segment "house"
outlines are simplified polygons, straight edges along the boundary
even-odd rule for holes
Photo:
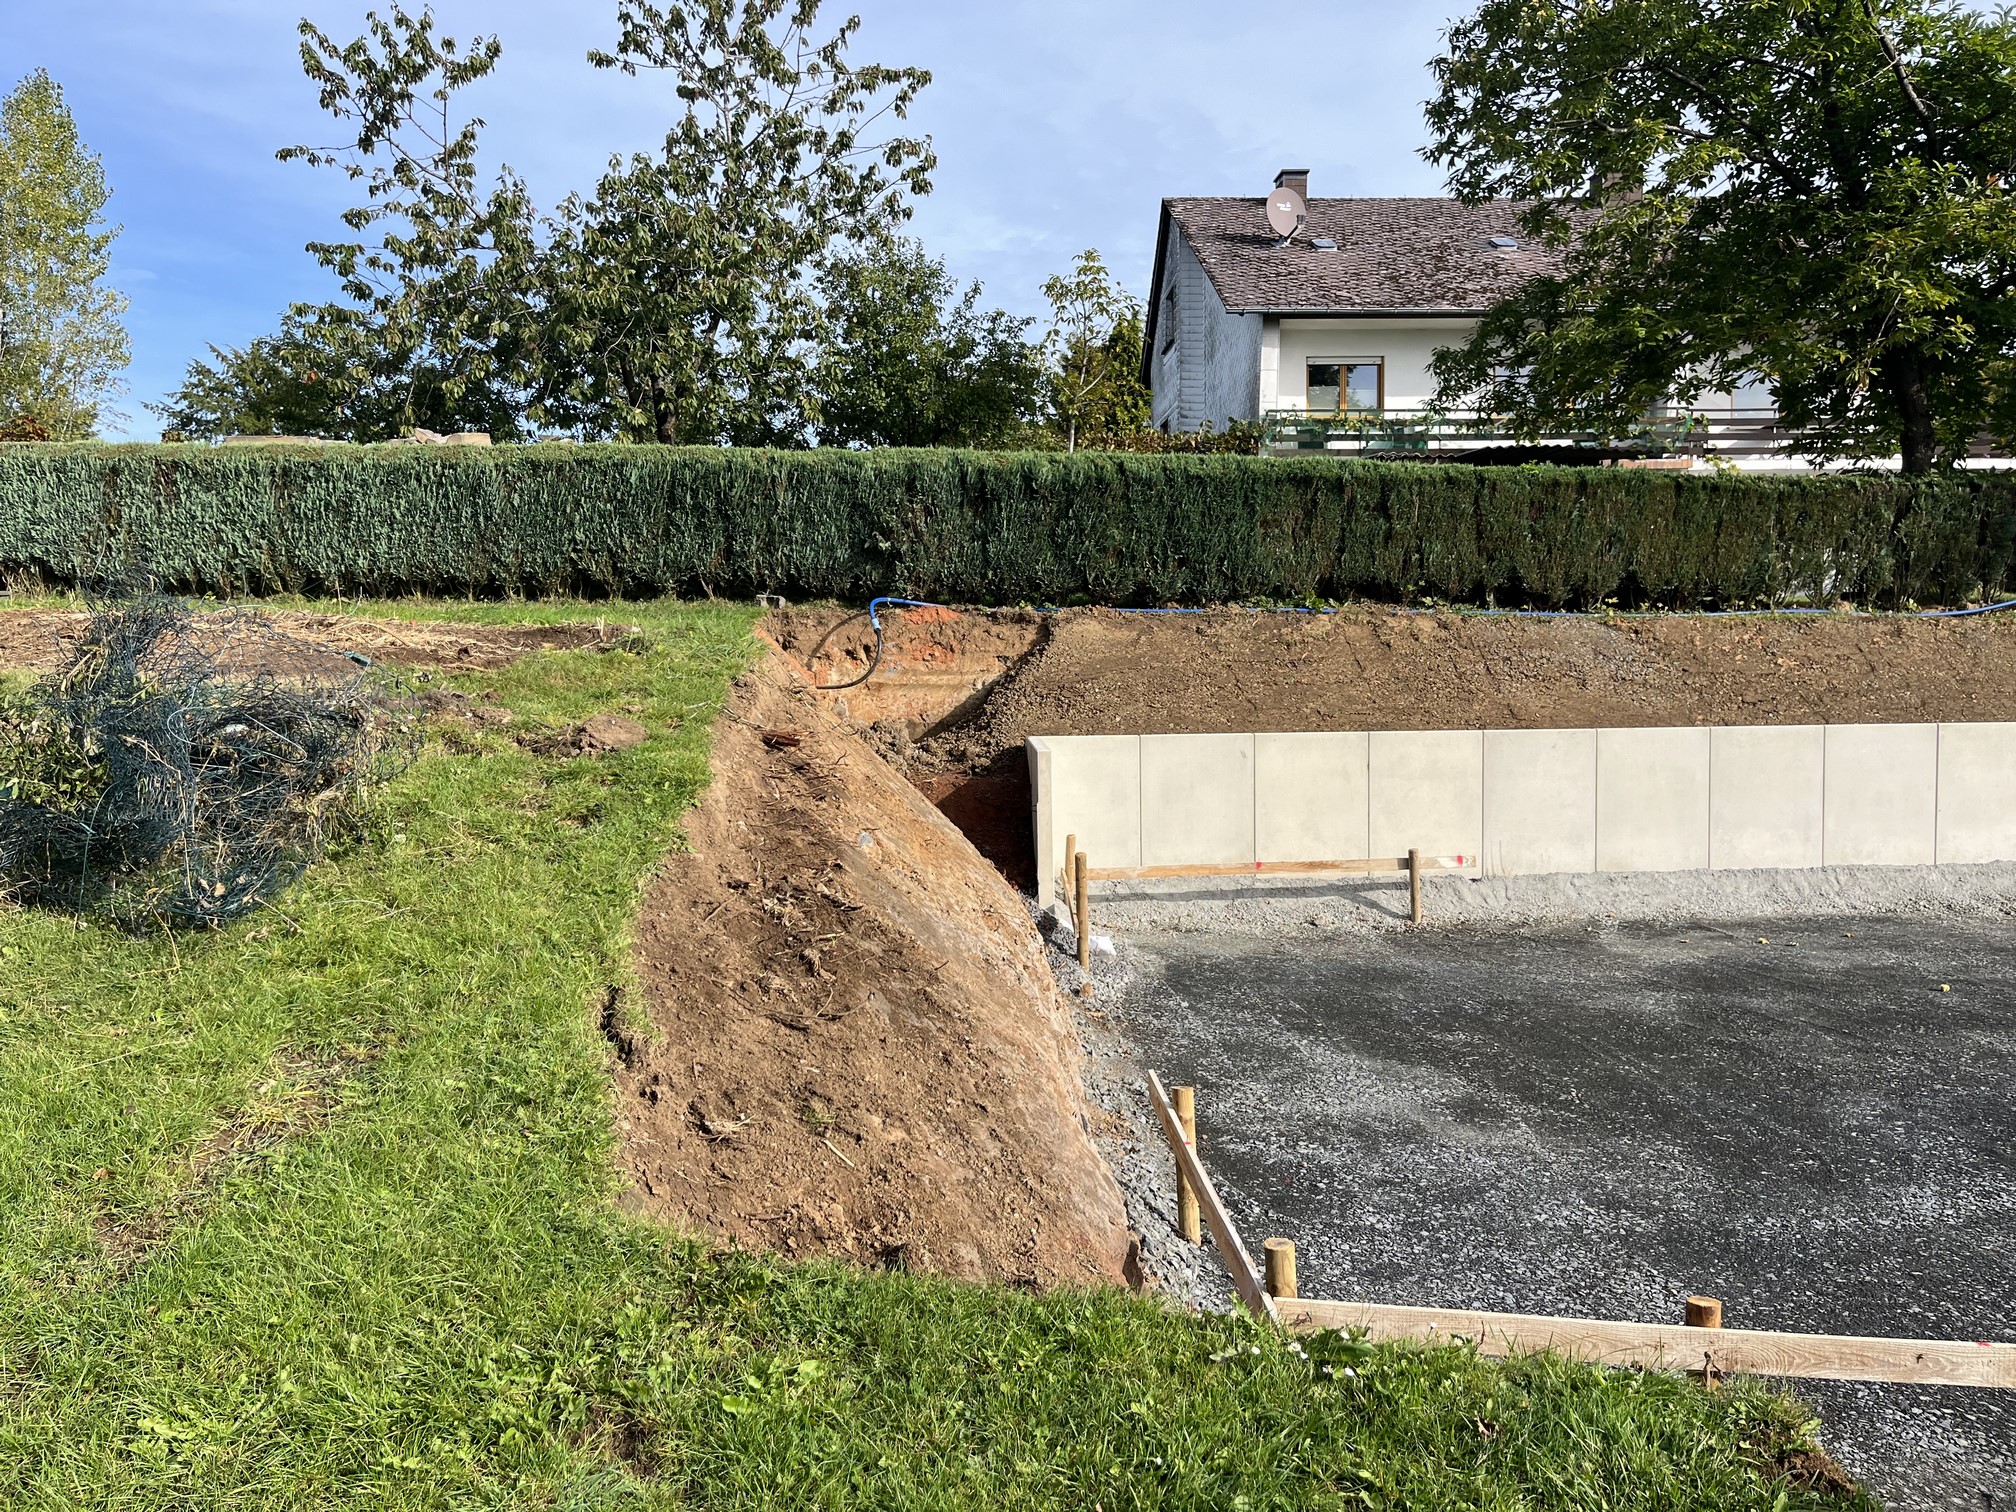
[[[1172,432],[1243,421],[1265,421],[1271,450],[1430,451],[1453,457],[1510,439],[1424,417],[1436,387],[1428,366],[1435,348],[1459,345],[1486,309],[1534,276],[1557,269],[1560,254],[1530,242],[1519,227],[1522,203],[1504,200],[1469,206],[1448,198],[1308,198],[1308,170],[1288,168],[1275,177],[1275,195],[1290,189],[1307,211],[1302,226],[1286,238],[1269,225],[1269,197],[1178,198],[1162,202],[1145,328],[1142,379],[1153,395],[1152,424]],[[1769,392],[1760,389],[1706,397],[1673,423],[1682,451],[1713,451],[1747,466],[1787,464]],[[1557,445],[1589,444],[1594,437],[1562,437]]]

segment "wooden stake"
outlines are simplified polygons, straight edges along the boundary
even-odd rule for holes
[[[1074,873],[1077,946],[1077,958],[1081,971],[1090,971],[1090,931],[1089,886],[1087,859],[1083,851],[1074,854]]]
[[[1278,1237],[1269,1237],[1263,1244],[1266,1291],[1276,1299],[1297,1299],[1298,1293],[1294,1241]]]
[[[1720,1330],[1722,1326],[1722,1305],[1719,1299],[1701,1295],[1691,1295],[1685,1301],[1685,1324],[1691,1328]],[[1704,1352],[1700,1375],[1705,1388],[1711,1391],[1716,1389],[1717,1372],[1711,1355]]]
[[[1204,1222],[1240,1298],[1254,1315],[1277,1324],[1281,1321],[1276,1302],[1266,1293],[1260,1273],[1245,1249],[1233,1221],[1217,1194],[1208,1172],[1198,1159],[1196,1150],[1185,1139],[1183,1129],[1157,1074],[1148,1072],[1148,1093],[1163,1135],[1196,1194]],[[2016,1344],[2003,1346],[2016,1355]]]
[[[1073,834],[1066,836],[1062,867],[1063,881],[1067,897],[1070,893],[1073,885],[1074,858],[1077,852],[1077,836]],[[1074,922],[1076,916],[1074,903]]]
[[[1407,856],[1410,894],[1410,922],[1417,926],[1423,922],[1422,869],[1421,853],[1418,848],[1410,848]]]
[[[1179,1232],[1186,1243],[1201,1244],[1201,1226],[1197,1195],[1185,1176],[1180,1160],[1177,1165],[1177,1211]],[[1196,1145],[1195,1089],[1189,1085],[1170,1088],[1173,1106],[1187,1144],[1194,1150]]]

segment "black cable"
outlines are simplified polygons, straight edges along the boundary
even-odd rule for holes
[[[806,659],[808,666],[814,664],[827,645],[839,631],[855,621],[864,618],[869,619],[875,630],[875,646],[873,655],[866,670],[850,681],[829,685],[814,685],[815,691],[838,691],[852,688],[868,680],[878,668],[884,651],[883,631],[878,618],[871,610],[864,610],[838,622],[828,630]]]

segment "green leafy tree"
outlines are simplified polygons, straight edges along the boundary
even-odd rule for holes
[[[569,379],[553,397],[554,413],[582,427],[645,440],[756,442],[802,438],[813,407],[811,357],[826,332],[817,283],[842,248],[876,244],[909,218],[911,196],[928,193],[935,159],[928,138],[882,133],[886,123],[903,119],[930,76],[924,70],[852,63],[846,55],[860,18],[819,33],[820,0],[681,0],[665,5],[619,0],[616,49],[589,55],[598,68],[670,74],[685,108],[656,154],[613,160],[590,198],[569,198],[558,213],[549,284],[554,306],[552,367]]]
[[[1428,112],[1434,160],[1462,199],[1527,199],[1526,230],[1565,250],[1565,265],[1490,311],[1467,344],[1437,357],[1438,405],[1477,403],[1510,416],[1529,434],[1567,423],[1625,432],[1652,407],[1765,380],[1788,423],[1811,432],[1810,450],[1843,458],[1900,455],[1906,472],[1922,473],[1960,455],[1983,428],[2007,439],[2016,422],[2016,22],[1939,0],[1489,0],[1450,31]]]
[[[193,359],[180,386],[149,408],[163,423],[163,440],[211,440],[238,434],[353,439],[347,419],[346,351],[317,337],[306,321],[291,311],[278,334],[262,336],[239,348],[210,347],[210,360]]]
[[[1001,448],[1023,445],[1040,405],[1044,375],[1039,352],[1027,337],[1030,320],[980,308],[981,288],[976,282],[961,293],[940,260],[931,258],[915,240],[896,239],[833,261],[822,274],[819,286],[827,334],[813,378],[817,435],[822,444],[857,446],[953,446]]]
[[[99,159],[83,145],[60,88],[44,70],[27,75],[0,104],[0,419],[13,431],[62,439],[87,438],[107,416],[131,353],[122,321],[128,302],[107,283],[111,249],[120,228],[106,224],[103,213],[110,194]]]
[[[503,51],[496,36],[473,38],[466,46],[436,34],[431,9],[414,16],[395,2],[385,16],[367,11],[365,34],[343,45],[307,21],[300,23],[302,67],[346,138],[334,146],[292,146],[279,159],[335,168],[364,187],[364,203],[343,214],[353,240],[310,243],[308,249],[337,279],[355,314],[343,319],[324,307],[296,307],[294,321],[312,323],[317,341],[332,342],[356,393],[375,392],[381,403],[361,407],[360,414],[382,409],[384,398],[397,396],[393,412],[379,427],[389,434],[416,427],[514,432],[537,384],[534,361],[545,313],[539,295],[540,250],[536,213],[521,179],[506,165],[486,189],[477,159],[483,120],[456,118],[455,93],[493,73]]]
[[[280,335],[194,365],[163,417],[189,433],[213,433],[228,413],[255,424],[314,423],[364,439],[421,425],[513,435],[532,423],[636,440],[803,443],[817,408],[810,380],[826,327],[818,281],[841,247],[872,244],[902,222],[934,163],[927,139],[884,134],[879,123],[904,116],[929,74],[848,61],[858,17],[819,35],[815,0],[704,0],[660,6],[619,0],[616,50],[589,56],[598,68],[672,73],[683,108],[658,154],[613,160],[591,196],[570,196],[543,218],[508,165],[486,184],[478,165],[482,121],[456,113],[457,92],[495,72],[503,49],[494,35],[462,46],[395,2],[385,14],[366,13],[366,34],[344,45],[304,21],[301,61],[344,136],[334,147],[289,147],[280,157],[337,169],[364,186],[364,203],[344,215],[354,239],[310,245],[351,302],[347,319],[324,307],[299,307]],[[310,367],[319,375],[309,392],[293,376]]]
[[[1051,365],[1049,402],[1052,419],[1068,451],[1076,451],[1081,437],[1100,431],[1110,435],[1145,426],[1149,417],[1148,399],[1139,382],[1142,311],[1140,304],[1115,281],[1095,248],[1081,253],[1070,274],[1050,277],[1042,288],[1052,313],[1045,344]]]
[[[411,355],[387,343],[385,329],[351,306],[297,306],[284,316],[279,331],[236,348],[210,348],[210,360],[192,360],[182,384],[161,402],[147,406],[163,423],[164,439],[207,440],[236,435],[303,436],[362,442],[383,441],[415,427],[443,431],[476,430],[509,438],[522,430],[518,396],[486,383],[452,383],[452,375],[423,368]]]
[[[1152,429],[1152,393],[1139,381],[1144,337],[1144,320],[1138,305],[1105,336],[1100,358],[1109,380],[1099,387],[1083,411],[1083,419],[1078,444],[1112,450],[1164,449],[1157,440],[1163,433]]]

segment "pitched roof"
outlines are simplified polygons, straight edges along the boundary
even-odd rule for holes
[[[1181,229],[1227,308],[1238,312],[1480,312],[1536,275],[1559,268],[1559,254],[1526,246],[1518,224],[1523,202],[1499,200],[1471,206],[1446,198],[1318,198],[1309,200],[1306,227],[1287,247],[1267,226],[1264,198],[1214,197],[1164,200],[1164,215]],[[1513,237],[1523,244],[1517,251],[1490,247],[1490,237]],[[1315,238],[1334,239],[1335,251],[1311,246]],[[1162,277],[1159,242],[1155,283]]]

